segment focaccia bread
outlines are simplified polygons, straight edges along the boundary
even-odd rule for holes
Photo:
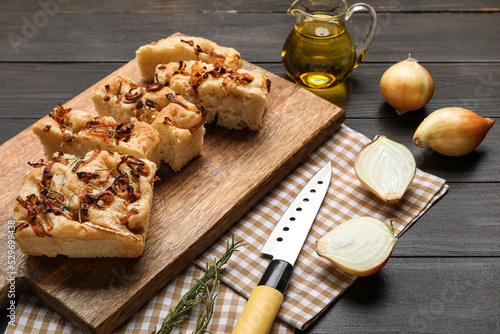
[[[180,33],[176,33],[166,38],[150,44],[142,46],[136,51],[137,60],[143,79],[150,82],[153,81],[156,66],[163,63],[175,62],[193,60],[199,60],[208,63],[219,63],[230,69],[240,69],[243,63],[239,53],[234,49],[220,46],[214,42],[204,38],[188,36]]]
[[[134,83],[126,77],[116,76],[101,82],[95,90],[93,98],[97,112],[101,115],[108,115],[121,120],[142,120],[148,122],[157,130],[161,137],[160,150],[160,159],[170,165],[174,171],[178,171],[201,152],[205,130],[204,125],[206,119],[204,109],[189,102],[180,94],[175,92],[170,88],[156,82],[151,84],[145,89]],[[131,96],[135,96],[133,102]]]
[[[132,155],[138,158],[145,158],[152,161],[158,165],[160,161],[160,142],[161,138],[157,131],[149,124],[142,122],[132,123],[128,121],[120,123],[111,117],[97,117],[87,112],[64,107],[59,105],[47,116],[34,124],[33,131],[39,138],[44,148],[46,157],[50,159],[55,153],[60,151],[78,156],[83,156],[88,152],[94,150],[104,150]]]
[[[155,79],[157,83],[168,86],[173,90],[180,93],[190,102],[203,105],[207,114],[207,123],[214,122],[218,125],[232,129],[239,129],[248,128],[252,130],[257,130],[261,128],[267,97],[270,90],[270,80],[259,71],[250,71],[242,69],[236,70],[227,69],[220,64],[208,64],[196,61],[182,61],[178,63],[161,64],[156,68]]]
[[[124,122],[132,120],[136,120],[145,122],[149,124],[153,123],[160,111],[170,103],[166,97],[167,94],[174,94],[174,91],[157,83],[153,83],[146,88],[142,87],[131,79],[124,76],[114,76],[100,82],[95,89],[92,98],[97,113],[101,116],[110,116],[119,122]]]
[[[33,168],[26,175],[14,209],[15,231],[15,239],[22,251],[27,254],[54,257],[58,255],[80,258],[109,257],[136,257],[142,254],[148,227],[156,167],[154,163],[148,160],[106,151],[91,151],[82,158],[67,154],[59,153],[47,162],[42,161],[32,164]]]
[[[203,107],[196,108],[191,104],[187,106],[187,101],[178,94],[167,96],[171,102],[167,107],[162,110],[152,125],[160,134],[162,138],[161,147],[161,159],[168,164],[174,171],[178,171],[190,161],[201,153],[205,131],[204,125],[206,117]]]

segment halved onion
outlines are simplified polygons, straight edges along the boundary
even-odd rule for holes
[[[349,274],[356,276],[368,276],[373,274],[380,270],[387,262],[397,241],[392,224],[390,226],[377,219],[370,217],[358,217],[345,222],[333,229],[318,240],[316,246],[316,251],[318,255],[328,260]]]
[[[416,163],[412,154],[406,146],[391,140],[382,135],[378,135],[373,141],[362,149],[358,154],[355,163],[355,173],[362,184],[377,196],[385,202],[390,204],[398,202],[403,196],[413,180],[416,170]]]

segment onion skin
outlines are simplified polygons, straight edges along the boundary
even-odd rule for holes
[[[414,59],[410,57],[401,62],[395,64],[385,71],[380,82],[380,89],[384,98],[391,106],[395,108],[397,113],[401,115],[409,111],[417,110],[425,106],[431,99],[434,93],[434,82],[427,70]]]
[[[456,157],[462,156],[469,153],[479,146],[495,122],[493,119],[482,117],[471,111],[463,108],[453,107],[438,109],[430,114],[419,126],[414,134],[413,141],[419,148],[431,148],[439,153],[447,156]]]

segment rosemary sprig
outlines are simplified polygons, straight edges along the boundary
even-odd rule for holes
[[[106,130],[109,138],[112,139],[114,138],[116,134],[116,130],[114,129],[108,129]]]
[[[161,108],[161,105],[157,102],[149,98],[145,98],[145,100],[150,102],[150,104],[156,105]]]
[[[95,186],[89,183],[87,183],[88,185],[97,190],[101,192],[103,191],[102,186],[100,187]]]
[[[46,186],[41,185],[42,188],[50,192],[51,191],[60,195],[63,196],[64,199],[66,197],[60,192],[56,190],[50,188],[44,187]]]
[[[70,198],[66,207],[68,208],[68,211],[72,200],[75,195],[75,193],[73,193],[70,197]]]
[[[110,175],[112,171],[116,169],[116,167],[109,169],[108,168],[104,168],[95,170],[95,172],[105,171],[109,171],[108,172]]]
[[[65,183],[66,175],[63,175],[63,177],[61,183],[60,190],[62,191],[63,188]]]
[[[198,317],[196,333],[204,333],[210,322],[213,314],[213,308],[215,304],[216,292],[218,285],[218,277],[219,273],[232,255],[238,248],[245,245],[239,241],[235,243],[233,235],[231,242],[227,242],[225,253],[221,257],[218,261],[212,260],[212,264],[210,267],[207,265],[204,275],[196,281],[189,291],[184,294],[176,306],[167,316],[164,320],[160,329],[156,334],[168,334],[173,332],[177,326],[181,324],[184,320],[185,315],[193,308],[201,302],[205,305],[205,309],[200,312],[200,316]],[[208,288],[207,284],[210,280],[214,280],[212,291]]]
[[[65,158],[65,160],[70,161],[72,161],[69,166],[73,166],[77,161],[83,158],[83,156],[79,156],[77,157],[69,158]]]
[[[121,92],[122,84],[124,79],[122,78],[120,82],[119,86],[117,90],[117,94],[115,95],[119,96]]]
[[[218,290],[219,282],[218,276],[218,272],[216,272],[213,285],[211,291],[205,283],[205,297],[201,299],[205,307],[200,312],[198,316],[195,332],[195,334],[202,334],[206,333],[214,312],[215,302],[218,295],[216,292]]]
[[[78,214],[78,220],[80,224],[82,223],[81,214],[81,210],[82,202],[80,199],[79,203]]]

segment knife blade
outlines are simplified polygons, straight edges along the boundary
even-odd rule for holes
[[[331,162],[327,162],[311,179],[292,202],[278,222],[261,249],[262,253],[273,257],[258,284],[253,290],[237,323],[232,332],[234,334],[264,334],[268,333],[281,306],[287,286],[290,277],[295,263],[328,190],[331,179]]]

